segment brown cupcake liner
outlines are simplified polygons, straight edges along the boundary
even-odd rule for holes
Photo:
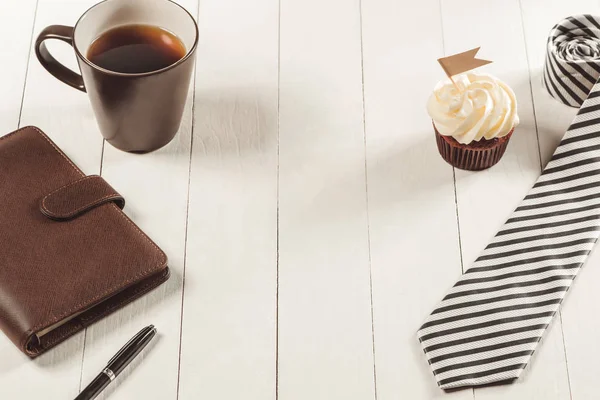
[[[434,126],[437,145],[440,154],[445,161],[454,167],[465,170],[474,171],[484,170],[493,166],[500,160],[504,153],[514,130],[514,127],[506,136],[489,140],[485,139],[465,145],[460,143],[450,136],[442,136]]]

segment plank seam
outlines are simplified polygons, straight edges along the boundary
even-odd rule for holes
[[[275,315],[275,400],[279,399],[279,265],[280,257],[279,253],[280,245],[279,237],[280,217],[280,205],[279,201],[280,187],[280,99],[280,81],[281,27],[281,0],[278,0],[278,7],[277,44],[278,48],[277,61],[277,144],[276,191],[276,270]]]
[[[183,261],[182,272],[182,291],[181,296],[180,319],[179,341],[177,371],[176,396],[174,397],[178,400],[180,395],[181,360],[182,355],[183,333],[184,302],[185,298],[185,283],[187,260],[188,237],[189,227],[190,190],[191,186],[192,165],[194,138],[196,94],[196,78],[197,62],[194,63],[192,98],[191,112],[190,145],[188,164],[188,176],[186,202],[185,230],[184,237]],[[199,21],[200,4],[200,0],[198,0],[196,4],[196,21]]]
[[[26,89],[29,70],[29,66],[31,62],[31,54],[33,46],[34,40],[34,34],[37,15],[39,0],[36,0],[35,8],[34,9],[32,25],[31,32],[30,44],[27,57],[27,61],[25,74],[22,94],[18,120],[17,128],[20,128],[21,123],[21,119]]]
[[[369,205],[368,176],[367,151],[366,120],[365,87],[364,60],[363,22],[362,9],[362,0],[358,0],[359,16],[361,69],[361,83],[362,105],[362,116],[364,163],[365,185],[365,201],[367,229],[367,248],[369,272],[370,315],[371,319],[371,329],[373,368],[373,381],[374,399],[377,400],[378,396],[377,391],[377,373],[376,360],[375,339],[374,316],[373,291],[372,266],[371,247],[370,222]]]
[[[453,185],[455,208],[456,219],[457,227],[458,245],[461,269],[461,273],[464,273],[464,265],[462,243],[460,223],[458,200],[457,186],[456,181],[456,168],[452,165],[452,173]],[[445,57],[446,53],[446,49],[444,29],[443,14],[442,0],[438,1],[439,6],[440,22],[440,26],[442,35],[442,51]],[[475,389],[471,388],[472,399],[475,399]]]

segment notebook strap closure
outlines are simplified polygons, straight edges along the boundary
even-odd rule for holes
[[[109,185],[102,177],[95,175],[91,175],[70,183],[57,189],[43,197],[40,203],[40,209],[43,214],[49,218],[55,220],[69,220],[77,217],[97,207],[107,203],[112,202],[122,209],[125,204],[124,198]]]

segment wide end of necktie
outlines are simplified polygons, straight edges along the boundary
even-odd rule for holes
[[[434,313],[417,333],[418,338],[440,388],[446,390],[464,387],[470,387],[512,382],[518,378],[528,363],[545,329],[552,318],[550,314],[524,324],[518,323],[528,321],[507,321],[506,329],[495,330],[497,319],[488,319],[484,322],[466,325],[454,320],[460,315],[455,313],[454,318],[446,313],[436,319]],[[473,320],[483,321],[484,317],[473,316]]]

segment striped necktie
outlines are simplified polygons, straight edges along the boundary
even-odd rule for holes
[[[439,386],[444,389],[516,380],[524,369],[577,274],[600,235],[600,82],[581,95],[587,97],[552,158],[533,187],[471,268],[467,270],[432,313],[418,331],[418,337]],[[562,30],[563,40],[580,40],[573,30],[585,31],[568,19],[562,22],[572,30],[566,34]],[[562,81],[560,95],[569,94],[564,88],[569,86]],[[567,103],[572,105],[577,101],[571,97]],[[577,79],[588,80],[585,76],[579,75]],[[556,67],[555,61],[546,60]]]
[[[600,18],[590,15],[576,15],[564,19],[554,26],[550,32],[547,42],[547,48],[542,83],[549,93],[556,99],[567,105],[574,107],[580,107],[600,75]]]

